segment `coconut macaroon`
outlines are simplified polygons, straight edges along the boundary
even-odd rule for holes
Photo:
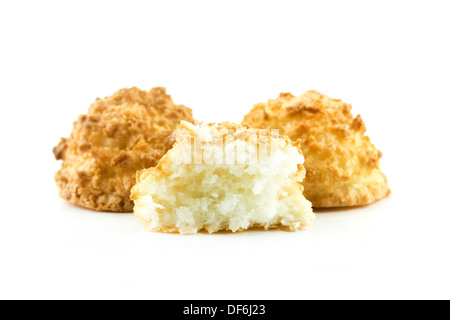
[[[239,231],[254,227],[271,228],[280,228],[291,231],[309,228],[315,217],[312,211],[311,204],[303,195],[303,188],[300,183],[304,178],[305,170],[302,164],[304,160],[298,143],[292,143],[290,139],[266,130],[249,129],[242,126],[228,123],[203,125],[194,125],[183,121],[175,134],[176,142],[155,168],[151,168],[138,172],[136,185],[132,189],[131,198],[135,203],[134,213],[149,230],[158,232],[190,234],[205,230],[210,233],[222,230]]]
[[[257,128],[279,129],[280,133],[288,136],[294,141],[300,139],[305,157],[306,178],[303,183],[307,199],[311,201],[314,207],[328,207],[357,206],[369,204],[387,196],[390,192],[388,186],[386,177],[380,169],[379,163],[382,153],[378,151],[365,134],[366,130],[365,124],[360,116],[353,117],[351,111],[351,105],[337,99],[333,99],[316,91],[309,91],[302,95],[296,97],[289,93],[283,93],[276,99],[263,103],[256,104],[250,112],[244,118],[243,123]]]
[[[133,210],[133,203],[129,198],[131,188],[135,183],[136,171],[156,165],[160,159],[173,145],[171,135],[181,120],[193,121],[191,110],[183,105],[175,105],[170,96],[166,94],[165,88],[154,88],[147,92],[134,87],[129,89],[121,89],[109,97],[98,99],[91,105],[86,115],[81,115],[74,124],[71,136],[67,139],[63,138],[59,144],[53,149],[56,159],[63,160],[61,169],[56,173],[55,179],[59,188],[61,197],[77,205],[92,209],[106,211],[129,212]]]

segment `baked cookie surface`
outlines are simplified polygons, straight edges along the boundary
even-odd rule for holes
[[[293,231],[309,228],[315,217],[310,204],[302,194],[303,188],[300,183],[304,178],[305,170],[302,164],[304,160],[298,144],[294,144],[288,138],[274,135],[266,130],[256,130],[229,123],[202,125],[193,125],[183,121],[176,133],[176,143],[160,161],[156,167],[140,171],[137,175],[137,184],[132,188],[131,198],[135,201],[134,213],[149,230],[158,232],[190,234],[203,230],[211,233],[223,230],[233,232],[258,227],[267,229],[276,228]]]
[[[163,87],[158,87],[145,92],[134,87],[127,89],[120,89],[111,96],[96,100],[90,107],[86,115],[81,115],[74,124],[72,133],[69,138],[63,138],[53,150],[56,160],[62,160],[62,168],[56,173],[55,179],[62,198],[80,206],[101,211],[129,212],[133,211],[133,204],[129,197],[131,188],[135,183],[136,171],[155,166],[161,158],[173,145],[171,135],[182,119],[193,122],[192,111],[183,105],[176,105]]]
[[[276,99],[270,100],[266,103],[256,104],[253,108],[244,118],[243,123],[256,128],[278,129],[281,134],[289,136],[293,141],[300,139],[303,152],[305,156],[306,177],[303,182],[306,198],[311,201],[314,207],[338,207],[367,205],[385,197],[390,193],[386,177],[381,170],[379,164],[382,153],[378,151],[365,134],[366,128],[361,116],[353,117],[351,110],[351,105],[337,99],[333,99],[316,91],[309,91],[302,95],[296,97],[289,93],[283,93]]]

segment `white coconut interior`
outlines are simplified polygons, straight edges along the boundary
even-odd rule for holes
[[[220,146],[208,144],[202,146],[202,164],[180,163],[180,154],[190,154],[191,150],[178,150],[174,148],[187,148],[188,144],[178,144],[167,154],[165,159],[170,165],[162,172],[156,171],[141,182],[138,189],[139,196],[135,202],[135,213],[151,229],[161,231],[187,233],[194,233],[202,229],[212,232],[223,230],[235,231],[255,226],[268,228],[278,226],[291,230],[307,228],[314,219],[310,203],[304,198],[301,186],[298,182],[298,167],[304,160],[296,148],[289,145],[272,146],[271,154],[258,158],[258,148],[244,141],[236,140]],[[217,158],[234,159],[236,164],[222,164]]]

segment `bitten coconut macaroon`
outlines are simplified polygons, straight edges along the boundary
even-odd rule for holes
[[[268,228],[278,228],[293,231],[309,228],[315,218],[310,203],[303,195],[303,188],[300,183],[304,178],[305,170],[302,164],[304,160],[298,143],[294,143],[288,138],[266,130],[251,129],[231,123],[196,125],[183,121],[175,134],[176,141],[173,147],[160,161],[156,167],[140,171],[137,175],[137,182],[132,190],[131,197],[135,203],[134,213],[149,230],[158,232],[192,234],[202,230],[212,233],[222,230],[239,231],[255,227]]]
[[[166,94],[165,88],[154,88],[147,92],[134,87],[129,89],[121,89],[111,96],[96,100],[90,107],[87,115],[81,115],[74,124],[72,133],[69,138],[63,138],[53,151],[56,159],[62,160],[62,167],[56,174],[55,179],[60,191],[60,196],[74,204],[91,209],[104,211],[131,212],[133,208],[133,202],[129,199],[131,189],[135,182],[136,171],[156,165],[161,158],[173,145],[171,138],[173,131],[178,125],[180,120],[193,121],[192,113],[190,109],[182,105],[175,105],[170,96]]]
[[[289,93],[283,93],[276,99],[270,100],[266,103],[256,104],[250,112],[244,117],[243,123],[256,128],[277,129],[283,134],[288,136],[294,141],[300,139],[305,157],[306,178],[303,183],[306,198],[311,201],[314,207],[338,207],[367,205],[385,197],[390,193],[386,177],[380,169],[380,160],[382,153],[377,150],[365,133],[366,128],[361,116],[353,117],[351,110],[351,105],[337,99],[333,99],[316,91],[309,91],[302,95],[296,97]]]

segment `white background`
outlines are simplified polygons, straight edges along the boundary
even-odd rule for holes
[[[450,298],[449,215],[449,153],[450,25],[448,1],[229,1],[0,1],[1,193],[0,244],[0,298],[10,298],[265,299],[381,299]],[[51,152],[61,136],[69,136],[72,123],[94,100],[131,85],[147,90],[154,86],[165,86],[176,102],[192,107],[196,119],[210,121],[240,121],[253,104],[277,97],[280,92],[299,94],[314,89],[353,104],[355,114],[362,114],[373,142],[384,154],[382,167],[388,176],[393,193],[389,198],[365,208],[321,211],[311,231],[291,233],[281,231],[208,234],[185,236],[145,232],[131,214],[98,213],[75,207],[58,198],[53,176],[59,166]]]

